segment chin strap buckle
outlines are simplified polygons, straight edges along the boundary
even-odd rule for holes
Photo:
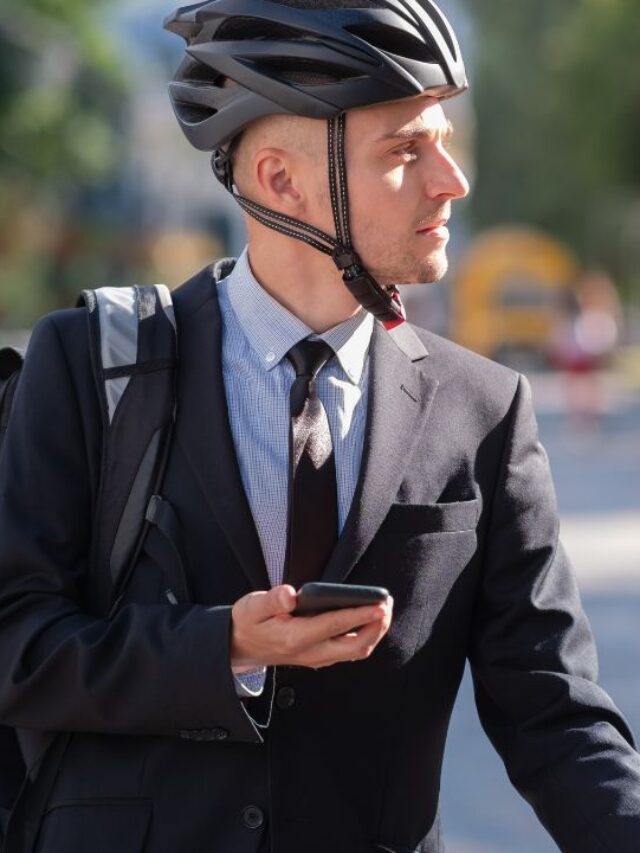
[[[339,244],[334,249],[332,253],[332,257],[337,267],[344,272],[344,276],[345,280],[355,278],[362,274],[363,270],[362,262],[357,253],[350,247]]]
[[[343,281],[353,295],[367,311],[371,313],[384,323],[386,328],[392,328],[404,322],[406,317],[397,286],[392,285],[383,287],[365,270],[360,258],[353,248],[338,244],[332,252],[332,257],[337,267],[343,271]]]

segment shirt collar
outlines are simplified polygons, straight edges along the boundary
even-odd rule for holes
[[[352,317],[319,335],[315,335],[309,327],[272,297],[257,281],[250,266],[246,247],[238,259],[229,277],[227,290],[231,306],[246,337],[266,370],[270,370],[281,361],[291,347],[307,337],[320,338],[332,347],[345,374],[352,383],[359,384],[364,367],[372,334],[374,317],[363,309]]]

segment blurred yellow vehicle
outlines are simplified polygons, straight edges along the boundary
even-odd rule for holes
[[[459,343],[486,356],[507,362],[545,363],[552,335],[563,314],[579,273],[578,262],[569,249],[557,240],[541,231],[523,227],[502,227],[485,232],[473,242],[460,261],[454,282],[452,300],[451,337]]]

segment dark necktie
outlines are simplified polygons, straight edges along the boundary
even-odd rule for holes
[[[320,370],[335,353],[323,340],[311,341],[306,339],[294,346],[286,355],[297,373],[290,394],[290,469],[287,556],[285,564],[285,581],[297,588],[306,582],[319,579],[336,542],[338,534],[337,493],[334,454],[326,411],[316,392],[316,377]]]

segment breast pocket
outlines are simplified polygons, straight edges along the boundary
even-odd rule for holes
[[[476,529],[480,513],[481,501],[477,498],[469,500],[449,503],[414,504],[393,504],[372,548],[371,561],[364,576],[357,580],[382,586],[389,590],[394,599],[394,621],[386,641],[397,659],[405,662],[430,636],[432,627],[439,614],[451,603],[454,590],[460,589],[460,581],[472,562],[477,551]],[[459,615],[458,607],[453,607],[454,612]]]
[[[448,503],[414,504],[393,504],[385,521],[375,552],[376,571],[384,576],[397,603],[412,608],[420,607],[428,599],[434,604],[434,595],[441,601],[476,552],[477,545],[476,530],[481,502],[477,499]]]
[[[414,504],[397,503],[392,505],[386,523],[388,527],[392,529],[400,535],[417,535],[431,533],[448,533],[463,532],[475,529],[479,517],[480,501],[476,498],[469,500],[446,503]]]
[[[50,809],[44,819],[36,849],[38,853],[61,853],[65,851],[89,851],[98,853],[143,853],[151,815],[151,801],[144,799],[115,799],[95,800],[60,801]]]

